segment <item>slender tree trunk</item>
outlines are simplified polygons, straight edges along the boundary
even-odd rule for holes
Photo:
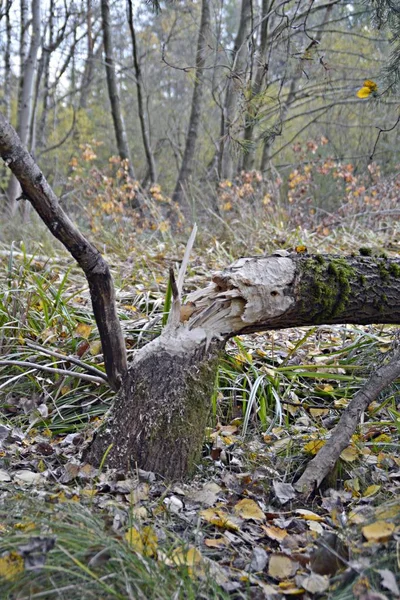
[[[254,168],[255,156],[256,149],[254,141],[254,131],[257,124],[257,120],[258,112],[263,102],[262,97],[260,95],[263,89],[263,85],[267,77],[268,73],[267,56],[269,28],[270,19],[268,16],[273,6],[275,0],[262,0],[262,8],[261,15],[262,23],[260,33],[260,41],[257,56],[257,65],[255,69],[254,83],[251,84],[250,95],[247,100],[248,108],[245,118],[244,140],[245,142],[245,152],[243,160],[243,167],[245,171],[249,171]]]
[[[92,14],[92,0],[87,0],[87,53],[81,87],[81,91],[79,103],[79,108],[86,109],[87,106],[88,90],[93,77],[94,61],[94,46],[92,22],[93,15]]]
[[[130,155],[125,126],[123,118],[118,88],[114,57],[112,31],[111,24],[110,5],[109,0],[101,0],[102,25],[103,31],[103,38],[106,68],[106,72],[108,91],[111,106],[111,110],[118,152],[121,159],[128,161],[129,174],[132,179],[136,179]]]
[[[18,117],[17,132],[23,144],[29,146],[29,137],[31,125],[31,120],[33,104],[34,80],[36,71],[37,55],[40,43],[40,0],[32,0],[32,28],[31,41],[28,54],[26,56],[26,39],[28,22],[27,15],[27,3],[23,0],[21,2],[21,60],[25,60],[21,67],[21,86],[18,110]],[[15,177],[11,177],[7,192],[10,214],[14,215],[17,209],[17,199],[20,193],[20,187]]]
[[[247,54],[246,41],[250,28],[252,9],[252,0],[242,0],[240,22],[232,54],[231,68],[226,90],[225,99],[221,124],[221,132],[219,170],[220,178],[232,180],[233,173],[232,142],[234,125],[237,117],[237,106],[239,89],[245,89],[246,65],[246,58]]]
[[[137,43],[133,17],[133,5],[132,0],[127,0],[128,10],[128,20],[131,37],[134,68],[135,72],[138,104],[138,111],[141,129],[142,137],[151,184],[155,182],[157,178],[155,159],[151,147],[149,127],[148,116],[146,113],[146,109],[144,99],[145,93],[141,69],[138,57]]]
[[[11,25],[10,12],[12,4],[12,0],[7,0],[6,3],[5,13],[6,25],[6,42],[4,58],[4,66],[5,70],[4,77],[4,96],[5,114],[7,119],[9,120],[11,116],[11,45]]]
[[[81,234],[60,206],[56,196],[40,170],[12,127],[0,112],[0,156],[10,168],[20,184],[24,195],[34,208],[51,232],[67,249],[76,260],[85,273],[89,286],[94,314],[101,338],[106,371],[111,387],[117,391],[127,371],[126,351],[121,328],[117,314],[115,300],[115,292],[109,267],[102,257],[99,251]]]
[[[191,106],[191,110],[184,154],[172,199],[182,205],[185,197],[185,189],[189,181],[192,174],[194,160],[202,107],[202,99],[204,91],[204,69],[206,61],[207,43],[209,33],[211,16],[210,9],[210,0],[202,0],[201,18],[199,30],[196,58],[195,80]]]

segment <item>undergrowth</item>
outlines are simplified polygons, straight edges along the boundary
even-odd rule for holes
[[[230,341],[220,366],[213,395],[209,437],[210,450],[199,473],[212,475],[222,468],[235,469],[235,460],[252,473],[273,468],[287,482],[293,481],[334,426],[343,410],[373,368],[389,352],[395,331],[390,326],[304,328],[237,337]],[[88,289],[82,273],[65,252],[53,246],[44,232],[40,242],[34,239],[0,246],[0,395],[1,425],[20,434],[27,444],[36,437],[59,445],[70,435],[83,435],[100,420],[110,405],[113,395],[104,379],[104,367],[98,333],[93,320]],[[38,503],[31,503],[23,491],[13,494],[2,487],[0,556],[9,556],[37,538],[54,540],[44,567],[32,578],[28,570],[16,580],[6,579],[1,598],[202,598],[228,598],[208,572],[194,578],[189,567],[152,559],[130,549],[119,529],[113,530],[110,506],[92,505],[78,495],[66,502],[49,498],[48,491]],[[126,339],[128,356],[162,331],[169,265],[179,266],[185,243],[173,239],[169,232],[157,230],[154,234],[120,237],[104,234],[102,249],[111,265],[117,291],[118,311]],[[306,246],[310,252],[350,253],[367,244],[375,252],[394,252],[400,240],[396,228],[367,230],[361,225],[351,230],[343,224],[337,228],[309,231],[298,226],[287,230],[277,218],[257,225],[250,214],[238,227],[221,225],[218,235],[211,230],[201,232],[190,265],[186,286],[187,292],[207,282],[211,270],[220,269],[240,255],[260,255],[281,247]],[[353,442],[360,458],[372,455],[383,465],[395,455],[400,433],[398,393],[395,385],[371,406]],[[345,490],[358,499],[376,480],[361,463],[356,481],[353,462],[341,461],[328,486]],[[161,555],[168,558],[177,547],[186,548],[188,536],[172,535],[164,522],[159,528],[159,536],[164,540]],[[343,600],[352,597],[346,586],[329,596]],[[15,458],[0,454],[0,470],[9,468]],[[34,462],[38,471],[47,472],[45,458]],[[382,490],[378,493],[380,503],[393,499]],[[377,430],[367,439],[362,433]],[[66,459],[60,457],[60,469]]]

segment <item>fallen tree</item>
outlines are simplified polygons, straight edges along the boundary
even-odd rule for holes
[[[78,261],[88,279],[95,317],[102,341],[106,371],[112,386],[119,389],[112,409],[86,452],[85,459],[94,464],[103,463],[123,470],[141,468],[157,472],[171,479],[184,477],[192,473],[200,455],[220,353],[231,336],[265,330],[319,324],[352,323],[400,323],[400,260],[383,257],[355,256],[306,255],[283,252],[267,257],[241,259],[223,271],[215,274],[207,287],[193,292],[182,307],[179,292],[174,285],[174,302],[168,324],[161,335],[138,351],[127,370],[122,334],[116,314],[114,289],[108,267],[97,250],[78,231],[62,210],[54,193],[9,123],[0,114],[0,155],[19,180],[24,194],[49,228]]]

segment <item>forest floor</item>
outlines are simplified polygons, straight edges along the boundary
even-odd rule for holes
[[[261,333],[231,340],[219,369],[202,461],[193,480],[171,484],[149,472],[121,473],[81,463],[80,454],[110,405],[114,393],[100,380],[103,369],[100,341],[91,313],[88,289],[82,273],[62,249],[55,248],[47,234],[40,229],[29,243],[0,246],[0,599],[54,598],[67,600],[106,599],[285,598],[289,597],[382,600],[400,597],[400,391],[396,383],[368,408],[351,443],[321,489],[306,501],[299,501],[292,485],[325,440],[343,410],[374,367],[389,357],[397,332],[393,326],[326,326]],[[129,355],[160,332],[169,265],[180,263],[186,244],[155,233],[136,240],[110,239],[101,247],[112,268],[117,291],[118,307]],[[307,246],[307,252],[351,253],[366,245],[376,254],[399,255],[400,231],[397,224],[373,229],[344,225],[334,229],[311,233],[301,229],[246,232],[240,223],[225,239],[200,232],[191,259],[185,290],[208,284],[211,272],[227,265],[239,256],[267,254],[277,247]]]

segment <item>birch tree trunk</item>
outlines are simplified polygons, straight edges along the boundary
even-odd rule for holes
[[[135,175],[132,163],[128,144],[126,131],[122,113],[115,67],[113,47],[113,41],[111,25],[110,5],[109,0],[101,0],[101,8],[104,50],[105,56],[107,84],[113,122],[118,152],[121,159],[128,161],[129,176],[135,180]]]
[[[172,199],[182,205],[185,197],[185,189],[192,175],[194,159],[202,108],[202,99],[204,91],[204,81],[205,77],[204,72],[211,15],[210,10],[210,0],[202,0],[201,20],[199,29],[196,58],[195,80],[192,100],[188,131],[185,145],[185,149],[181,165]]]

